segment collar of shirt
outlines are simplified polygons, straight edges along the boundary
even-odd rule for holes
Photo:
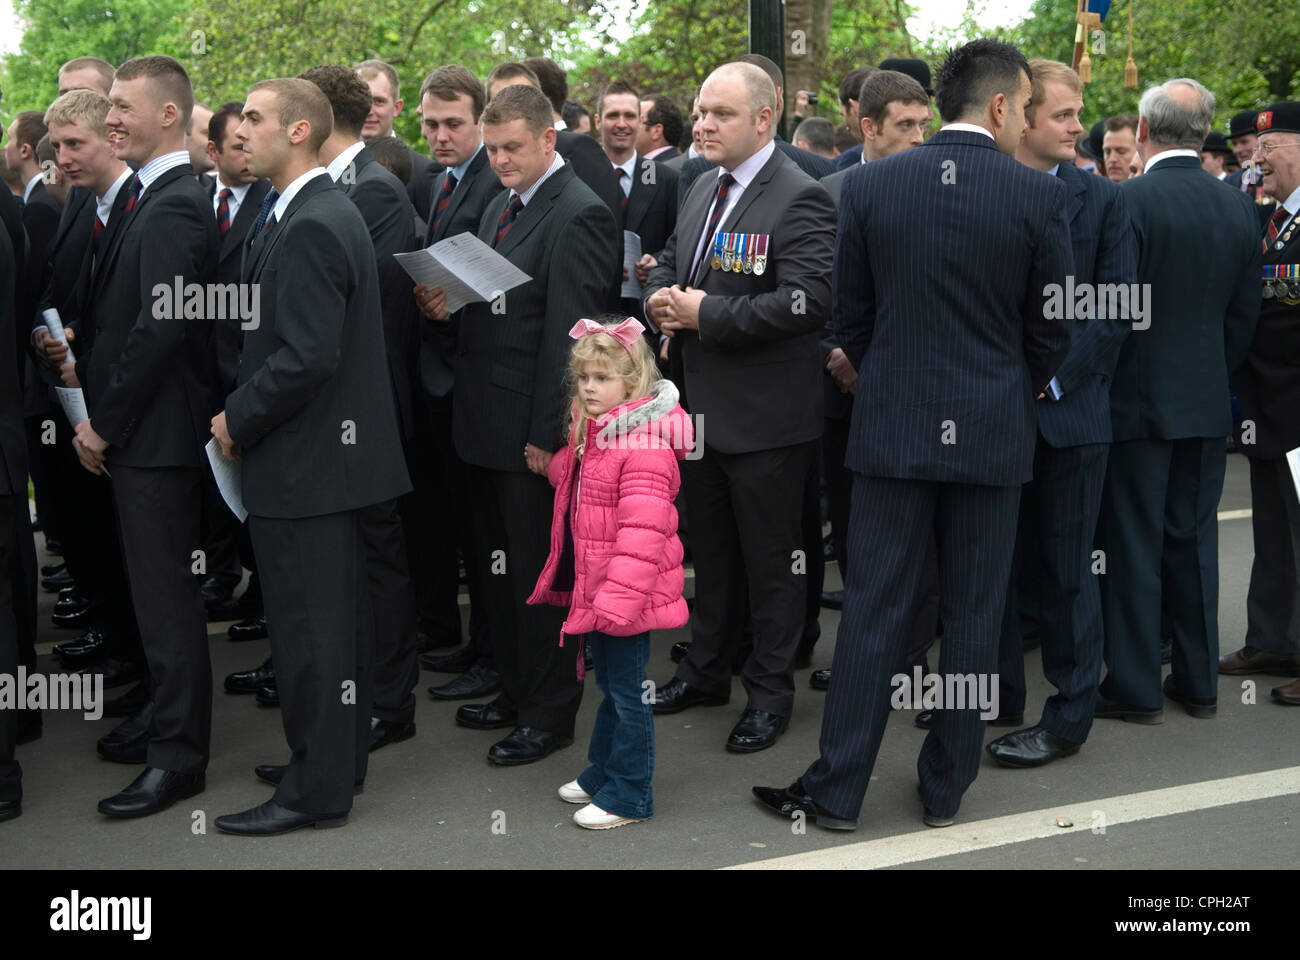
[[[553,174],[564,165],[564,160],[559,154],[555,152],[551,166],[529,187],[521,193],[511,189],[511,197],[519,196],[524,207],[528,204],[540,186]]]
[[[1228,175],[1227,172],[1222,172],[1217,175],[1217,179],[1221,181],[1226,179]]]
[[[354,160],[357,155],[365,146],[364,141],[357,141],[342,151],[325,169],[333,181],[338,182],[343,173]]]
[[[218,179],[213,195],[213,203],[214,215],[220,205],[220,195],[223,189],[230,189],[232,196],[228,202],[229,216],[233,222],[238,208],[242,203],[252,184],[244,183],[228,187]]]
[[[278,222],[283,219],[284,214],[296,193],[309,181],[319,176],[328,175],[324,167],[316,166],[294,180],[279,197],[272,210],[272,214]]]
[[[42,180],[43,174],[39,173],[35,175],[26,183],[23,195],[23,199],[24,203],[29,202],[30,196],[36,184]]]
[[[1285,229],[1300,211],[1300,187],[1297,187],[1280,206],[1284,209],[1291,215],[1282,225],[1280,232]]]
[[[662,153],[670,149],[672,146],[670,143],[649,152],[645,155],[645,159],[652,159]]]
[[[450,174],[455,176],[457,184],[462,181],[469,167],[484,148],[481,140],[480,145],[472,155],[467,160],[450,170]]]
[[[1049,170],[1045,172],[1049,175],[1055,177],[1059,175],[1060,165],[1059,163],[1055,165]]]
[[[1191,157],[1199,159],[1199,152],[1191,149],[1170,149],[1161,152],[1150,158],[1146,163],[1144,168],[1144,172],[1150,172],[1153,166],[1162,160],[1174,157]]]
[[[135,174],[128,166],[119,176],[106,192],[102,198],[97,198],[97,205],[96,212],[100,221],[106,225],[117,195],[124,184]]]
[[[731,198],[736,197],[750,184],[775,151],[775,141],[770,141],[736,166],[734,170],[729,171],[736,183],[729,192],[729,207],[732,203]],[[720,166],[718,173],[719,179],[725,171]]]
[[[562,119],[554,121],[554,129],[557,131],[564,131],[568,129],[567,122]]]
[[[619,178],[620,188],[622,189],[624,196],[629,196],[633,177],[635,173],[638,157],[635,150],[629,160],[622,164],[613,164],[614,169],[624,171],[627,175],[626,181],[621,177]]]
[[[693,142],[688,148],[687,158],[692,159],[702,155],[696,148]]]
[[[962,122],[955,122],[942,126],[941,131],[977,133],[982,134],[992,140],[995,140],[993,134],[984,127],[974,124]]]
[[[155,158],[144,165],[136,172],[142,184],[140,196],[144,194],[153,182],[165,172],[183,164],[190,164],[190,158],[188,152],[183,150],[167,153]]]

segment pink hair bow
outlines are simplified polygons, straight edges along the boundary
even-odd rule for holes
[[[605,333],[609,334],[619,341],[631,355],[634,345],[644,331],[644,326],[633,317],[629,317],[611,329],[590,319],[584,318],[577,321],[568,333],[571,338],[577,340],[590,335],[600,333]]]

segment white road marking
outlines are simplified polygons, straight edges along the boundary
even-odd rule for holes
[[[1252,509],[1227,510],[1218,512],[1218,518],[1219,522],[1242,519],[1250,519],[1252,516]]]

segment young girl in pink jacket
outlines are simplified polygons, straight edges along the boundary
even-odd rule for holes
[[[598,688],[605,694],[597,714],[588,755],[590,766],[575,780],[558,788],[562,800],[583,805],[573,816],[579,827],[604,830],[653,816],[651,783],[654,763],[653,712],[644,689],[650,630],[679,628],[688,622],[675,498],[680,484],[678,463],[693,446],[692,427],[672,383],[661,378],[639,322],[630,317],[616,325],[581,319],[569,333],[575,340],[568,370],[574,389],[569,441],[551,460],[547,476],[556,489],[549,557],[529,601],[570,607],[558,642],[572,641],[579,680],[583,678],[583,638],[590,648]]]

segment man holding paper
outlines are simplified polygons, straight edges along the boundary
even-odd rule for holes
[[[554,495],[545,476],[549,460],[562,441],[568,332],[576,319],[599,314],[619,253],[607,240],[618,230],[609,210],[556,153],[551,104],[535,86],[517,84],[501,88],[483,111],[483,136],[491,167],[506,188],[487,207],[478,228],[478,238],[532,279],[485,302],[470,302],[458,317],[454,420],[455,447],[467,466],[479,565],[487,601],[488,627],[504,692],[493,702],[460,707],[456,722],[477,729],[514,728],[512,733],[489,750],[489,761],[507,765],[531,763],[572,742],[574,721],[581,696],[575,662],[576,644],[559,647],[563,609],[525,605],[549,552],[549,518]],[[446,291],[435,289],[420,303],[427,315],[440,320],[448,316]]]

